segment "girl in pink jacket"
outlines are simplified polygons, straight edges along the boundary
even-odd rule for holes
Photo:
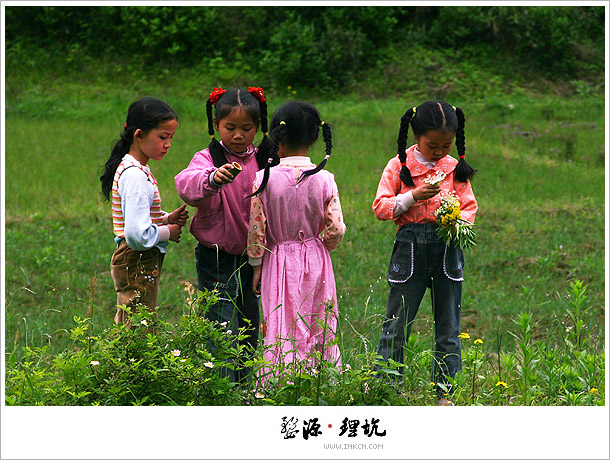
[[[220,301],[209,309],[206,316],[228,331],[238,332],[239,328],[245,327],[249,336],[244,343],[252,352],[257,348],[259,325],[259,302],[252,290],[252,267],[247,263],[246,246],[250,205],[249,196],[256,172],[267,164],[270,142],[267,137],[267,103],[262,88],[251,88],[247,90],[214,88],[207,102],[208,131],[212,139],[208,147],[196,153],[188,166],[175,177],[176,188],[181,198],[188,204],[198,208],[189,229],[198,242],[195,252],[199,289],[211,291],[215,289],[219,292]],[[228,371],[232,381],[240,381],[249,374],[249,369],[241,367],[237,362],[235,371]],[[252,144],[259,125],[263,132],[263,139],[258,149]],[[220,142],[215,139],[215,129],[220,133]],[[211,113],[215,107],[215,117]]]
[[[436,233],[437,224],[434,213],[440,205],[440,192],[455,192],[459,198],[462,218],[473,223],[478,206],[469,181],[475,172],[465,161],[464,114],[461,108],[454,107],[445,102],[430,101],[407,110],[401,119],[397,155],[389,161],[383,172],[373,205],[374,214],[381,220],[392,220],[399,226],[387,275],[390,291],[387,303],[387,309],[377,352],[385,360],[391,359],[403,363],[403,349],[420,304],[427,288],[431,288],[435,331],[435,360],[432,379],[436,383],[440,405],[453,404],[448,398],[453,392],[450,381],[461,368],[460,327],[464,258],[462,250],[453,243],[445,244]],[[417,143],[407,149],[406,144],[409,125],[413,131]],[[459,161],[449,155],[455,140]],[[440,183],[433,184],[431,179],[445,176]]]

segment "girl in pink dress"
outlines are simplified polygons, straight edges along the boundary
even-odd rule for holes
[[[340,366],[340,351],[334,341],[337,323],[337,308],[335,280],[329,251],[335,249],[342,240],[346,229],[343,219],[337,186],[332,173],[322,170],[331,153],[332,139],[330,126],[322,121],[316,107],[302,102],[290,102],[278,108],[271,121],[271,137],[273,141],[269,165],[257,173],[253,189],[248,238],[249,263],[254,267],[253,290],[261,295],[263,314],[264,356],[268,363],[282,365],[301,361],[311,365],[323,359]],[[326,158],[316,167],[307,155],[309,148],[317,139],[321,127],[326,147]],[[271,163],[278,155],[281,163],[271,169]]]

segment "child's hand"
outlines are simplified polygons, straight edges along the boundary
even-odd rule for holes
[[[429,199],[436,195],[440,192],[440,185],[424,184],[414,189],[412,193],[414,199],[418,201],[424,201]]]
[[[254,294],[258,296],[261,294],[260,287],[261,276],[262,270],[262,265],[258,265],[253,267],[253,277],[252,286]]]
[[[170,241],[175,241],[173,242],[179,243],[181,235],[182,228],[181,225],[177,224],[168,224],[168,227],[170,231]]]
[[[177,224],[181,227],[185,225],[187,220],[189,216],[188,214],[188,210],[186,210],[186,204],[184,204],[178,208],[174,211],[168,215],[168,224]]]
[[[227,163],[222,166],[215,172],[213,180],[219,185],[227,184],[233,182],[235,176],[229,171],[234,168],[231,163]]]

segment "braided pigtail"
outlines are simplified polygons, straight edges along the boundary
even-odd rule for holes
[[[270,153],[273,146],[268,134],[268,110],[266,100],[262,101],[259,101],[260,109],[260,116],[261,130],[263,134],[263,138],[260,143],[257,149],[256,159],[259,169],[262,169],[266,167],[270,158]],[[279,162],[279,156],[277,159],[273,159],[271,166],[276,166]]]
[[[326,154],[323,160],[313,169],[302,172],[298,180],[297,179],[297,184],[304,180],[308,176],[315,174],[324,168],[327,162],[330,157],[332,150],[332,137],[331,126],[323,121],[319,124],[321,124],[324,142],[325,142],[325,150]]]
[[[399,133],[397,140],[397,151],[401,165],[400,178],[403,183],[408,186],[413,186],[414,184],[411,174],[406,164],[406,145],[409,126],[413,117],[416,112],[416,108],[409,108],[401,118]]]
[[[464,128],[465,122],[465,117],[461,108],[457,107],[455,111],[458,121],[458,126],[455,135],[455,144],[457,148],[459,159],[459,161],[454,170],[455,179],[460,182],[466,182],[472,178],[476,172],[465,160],[465,132]]]
[[[206,103],[206,112],[208,127],[208,133],[211,138],[210,144],[207,145],[215,167],[219,168],[228,162],[221,144],[216,140],[215,135],[213,116],[213,108],[222,94],[215,98],[212,93]]]
[[[261,183],[256,191],[247,197],[247,198],[261,194],[267,186],[270,174],[270,168],[278,164],[280,160],[278,153],[280,143],[286,139],[287,133],[286,123],[283,121],[273,130],[272,135],[273,141],[271,145],[267,161],[263,168],[264,168],[264,175]]]

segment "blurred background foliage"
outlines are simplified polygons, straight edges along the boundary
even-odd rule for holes
[[[603,6],[330,6],[252,6],[6,6],[5,17],[7,69],[18,72],[51,72],[55,75],[66,75],[78,69],[85,75],[102,62],[115,64],[105,72],[131,75],[138,73],[167,75],[181,69],[195,69],[198,74],[240,83],[254,79],[262,86],[274,88],[296,87],[316,90],[316,94],[348,93],[359,89],[362,82],[372,78],[372,96],[379,95],[380,84],[386,93],[408,89],[400,82],[415,68],[436,72],[441,63],[461,63],[463,78],[474,67],[492,68],[507,80],[529,81],[533,74],[551,82],[579,79],[600,79],[604,70],[604,38],[605,14]]]

